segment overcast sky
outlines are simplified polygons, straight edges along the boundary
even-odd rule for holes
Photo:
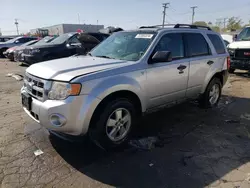
[[[14,23],[14,19],[17,18],[19,23],[19,28],[22,33],[27,32],[31,29],[40,27],[53,25],[63,23],[78,23],[78,13],[80,16],[80,23],[91,24],[97,24],[97,19],[99,24],[103,24],[106,26],[119,26],[126,29],[132,29],[142,25],[154,25],[162,23],[162,4],[164,0],[92,0],[0,0],[0,27],[3,34],[16,34],[16,29]],[[190,23],[192,12],[190,8],[192,6],[197,6],[195,20],[198,21],[203,20],[215,23],[216,19],[225,17],[238,16],[246,23],[250,18],[250,0],[179,0],[165,1],[170,3],[169,9],[167,9],[167,14],[166,23]]]

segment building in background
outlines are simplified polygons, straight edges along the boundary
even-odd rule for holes
[[[59,35],[64,33],[73,32],[77,32],[77,30],[83,30],[85,32],[98,32],[99,30],[104,28],[104,25],[100,25],[82,24],[57,24],[59,25],[54,25],[52,26],[39,28],[30,30],[30,34],[34,35],[37,34],[37,31],[42,29],[43,30],[48,30],[48,35]]]

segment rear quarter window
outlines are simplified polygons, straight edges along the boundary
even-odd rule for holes
[[[212,34],[208,34],[208,36],[214,47],[217,53],[218,54],[222,54],[226,52],[224,45],[221,39],[218,35]]]

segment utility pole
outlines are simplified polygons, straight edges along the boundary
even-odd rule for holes
[[[216,19],[216,24],[219,28],[219,34],[221,32],[221,28],[222,20],[224,19]]]
[[[163,3],[163,9],[164,7],[163,14],[163,20],[162,27],[164,27],[165,23],[166,13],[166,9],[170,7],[167,6],[171,4],[169,3]]]
[[[18,24],[19,24],[17,19],[15,19],[15,23],[14,24],[16,25],[17,35],[19,35],[19,33]]]
[[[80,14],[78,12],[78,22],[80,25]]]
[[[196,6],[190,7],[192,10],[192,25],[194,23],[195,9],[199,7]]]
[[[224,25],[224,29],[226,29],[226,23],[228,18],[223,18],[224,22],[223,20]]]

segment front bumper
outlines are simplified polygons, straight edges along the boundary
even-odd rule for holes
[[[4,51],[3,54],[7,59],[8,57],[8,52]]]
[[[88,95],[82,95],[78,96],[71,96],[66,99],[61,101],[55,100],[47,100],[43,102],[36,99],[32,97],[31,110],[29,111],[24,107],[25,112],[34,120],[46,128],[50,130],[67,134],[72,135],[82,135],[87,133],[90,121],[93,113],[97,105],[100,101],[96,98]],[[55,126],[51,120],[52,116],[58,114],[64,117],[66,121],[64,125],[60,126]],[[21,93],[26,93],[25,88],[21,88]]]
[[[12,61],[14,61],[14,53],[12,52],[13,53],[9,53],[5,56]]]
[[[30,55],[24,54],[22,55],[23,57],[23,62],[30,65],[36,63],[41,62],[42,61],[42,57],[41,57],[38,55]]]
[[[231,59],[230,68],[235,69],[246,70],[250,70],[250,59],[248,60],[239,60]]]

